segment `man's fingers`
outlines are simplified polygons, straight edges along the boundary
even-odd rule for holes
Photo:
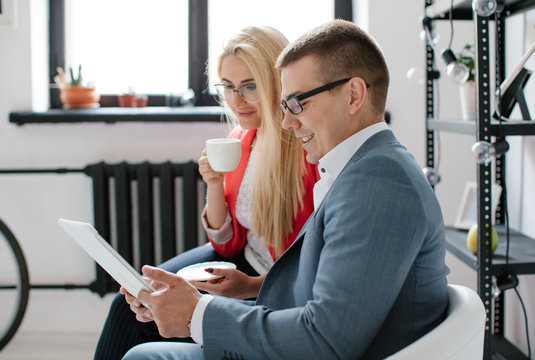
[[[219,285],[206,282],[191,281],[191,284],[197,288],[199,290],[207,292],[212,294],[216,294],[217,295],[215,292],[217,288],[217,286]]]
[[[144,306],[148,308],[150,308],[151,299],[150,294],[151,293],[145,290],[141,290],[138,295],[138,298],[133,298],[133,300],[130,304],[139,307],[143,305]]]
[[[153,320],[151,315],[151,317],[143,316],[145,315],[136,314],[136,319],[140,322],[146,323],[154,321]]]
[[[169,285],[176,283],[179,278],[176,274],[165,271],[165,270],[154,267],[148,265],[144,265],[142,269],[143,274],[150,279],[156,281]]]
[[[141,304],[138,299],[137,299],[129,293],[125,291],[124,293],[125,299],[127,303],[136,307],[139,307]]]

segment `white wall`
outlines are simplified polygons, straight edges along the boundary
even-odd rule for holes
[[[96,161],[184,161],[198,158],[205,139],[225,135],[225,125],[196,123],[182,124],[156,123],[112,124],[25,125],[21,127],[8,123],[8,112],[43,107],[42,94],[46,92],[47,55],[43,43],[46,32],[46,12],[41,0],[19,0],[18,5],[18,28],[0,29],[0,168],[68,167],[80,167]],[[60,216],[92,221],[90,180],[84,175],[65,175],[0,175],[0,217],[7,222],[22,244],[30,267],[32,282],[86,282],[93,279],[93,265],[83,253],[63,235],[56,225],[56,219]],[[391,72],[391,85],[387,107],[392,113],[392,129],[423,167],[425,163],[425,118],[424,88],[407,82],[405,75],[410,67],[417,66],[424,69],[424,44],[418,39],[421,28],[419,19],[423,14],[423,1],[396,2],[384,0],[366,1],[363,8],[355,6],[355,11],[368,11],[368,29],[383,47]],[[32,290],[30,303],[21,332],[99,332],[111,297],[101,299],[88,291]],[[438,135],[441,151],[439,171],[443,179],[436,189],[447,224],[452,224],[466,180],[475,180],[475,166],[470,153],[473,137],[445,132]],[[533,198],[535,144],[532,138],[515,139],[508,173],[521,175],[510,176],[510,207],[520,229],[535,237],[534,225],[530,220],[535,211]],[[460,110],[456,86],[442,78],[439,87],[440,117],[460,117]],[[525,350],[523,320],[515,297],[508,296],[508,334]],[[450,282],[476,287],[476,273],[449,254],[447,260],[451,270]],[[473,40],[473,28],[471,22],[457,22],[455,28],[454,51]],[[533,277],[523,275],[519,289],[529,311],[534,308],[535,295],[527,289],[532,287]],[[439,48],[445,47],[449,39],[449,26],[444,22],[436,27],[441,36]],[[507,57],[510,65],[524,52],[523,43],[509,50],[513,56]],[[530,323],[535,323],[535,317],[529,313]],[[438,67],[443,70],[441,60],[437,59]],[[519,29],[528,28],[522,24]]]
[[[153,162],[171,161],[180,162],[198,159],[207,138],[226,136],[228,126],[217,123],[149,123],[87,124],[50,124],[18,126],[8,122],[9,112],[43,108],[47,91],[47,19],[46,0],[22,0],[14,2],[18,5],[18,28],[0,28],[0,168],[53,168],[62,167],[81,168],[88,164],[100,161],[115,162],[123,161],[138,162],[146,160]],[[0,217],[7,223],[22,245],[29,266],[31,283],[88,283],[94,279],[94,264],[56,225],[57,217],[68,217],[92,222],[91,182],[84,174],[48,175],[0,175]],[[103,299],[86,290],[65,291],[61,290],[32,290],[29,305],[20,332],[99,332],[107,312],[111,295]]]

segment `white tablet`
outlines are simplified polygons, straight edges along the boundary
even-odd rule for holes
[[[106,271],[122,286],[131,294],[136,298],[141,290],[156,291],[112,246],[99,235],[97,231],[92,225],[88,223],[59,218],[58,223],[65,231],[69,235]]]

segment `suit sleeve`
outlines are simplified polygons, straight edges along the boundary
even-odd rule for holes
[[[308,222],[299,260],[299,267],[308,262],[307,256],[319,256],[314,282],[310,290],[299,281],[284,289],[285,271],[272,277],[269,291],[278,292],[293,291],[296,304],[282,309],[271,309],[264,306],[248,306],[218,297],[207,306],[203,325],[205,358],[209,359],[222,357],[225,351],[257,359],[356,359],[363,355],[386,318],[397,297],[422,245],[427,225],[425,206],[421,199],[418,188],[412,181],[411,176],[399,162],[388,156],[362,158],[357,164],[349,164],[336,181],[314,219]],[[307,298],[300,303],[301,295]],[[320,249],[314,252],[314,246]]]

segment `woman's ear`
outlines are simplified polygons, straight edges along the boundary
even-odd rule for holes
[[[350,111],[352,115],[359,111],[363,105],[366,98],[368,96],[367,91],[367,86],[365,82],[362,78],[358,77],[353,77],[350,81]]]

